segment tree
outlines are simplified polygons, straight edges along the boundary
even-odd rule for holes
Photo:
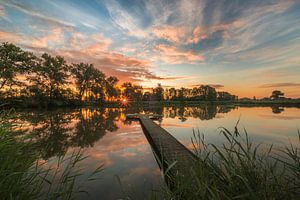
[[[117,84],[119,80],[115,77],[113,76],[111,76],[107,78],[106,81],[106,92],[109,99],[114,98],[116,98],[118,96],[119,92],[116,88],[116,84]]]
[[[133,84],[129,82],[126,82],[122,84],[123,89],[124,87],[123,96],[124,96],[128,98],[129,100],[136,101],[141,101],[142,99],[143,94],[142,93],[142,89],[144,89],[140,86],[134,85]]]
[[[44,53],[42,56],[40,61],[38,65],[34,68],[33,73],[31,77],[29,77],[30,82],[37,86],[42,91],[46,94],[45,95],[49,97],[49,98],[51,102],[53,98],[57,98],[60,96],[61,92],[60,90],[63,85],[67,83],[67,78],[69,77],[68,72],[68,67],[64,58],[59,56],[53,57],[48,54]]]
[[[221,92],[217,92],[217,99],[221,101],[232,101],[236,100],[236,96],[229,93],[230,92],[225,92],[223,91]]]
[[[185,92],[185,88],[181,87],[183,88],[179,89],[178,94],[177,96],[180,101],[184,101],[185,99],[185,95],[184,94]]]
[[[81,101],[85,92],[86,97],[89,96],[88,93],[88,91],[92,89],[93,83],[95,80],[95,76],[97,76],[97,72],[98,73],[93,64],[84,63],[80,63],[78,64],[73,64],[72,67],[71,71],[73,76],[75,79],[75,84],[77,88],[79,91],[78,97]],[[99,88],[96,88],[94,84],[94,86],[93,89],[96,94],[99,93]]]
[[[157,87],[153,89],[153,94],[156,100],[160,101],[164,100],[164,90],[161,85],[160,82]]]
[[[16,77],[20,74],[24,74],[25,72],[29,72],[31,66],[35,65],[35,60],[36,58],[32,53],[24,51],[20,48],[10,43],[2,43],[0,46],[0,89],[2,89],[6,86],[19,85],[20,83]]]
[[[174,88],[170,88],[168,91],[168,95],[170,100],[174,100],[176,97],[176,89]]]
[[[274,90],[272,93],[272,95],[270,97],[271,99],[276,100],[281,99],[279,98],[284,98],[284,93],[278,90]]]
[[[199,89],[201,94],[202,95],[204,100],[208,101],[212,101],[216,100],[217,96],[217,92],[216,92],[215,88],[212,87],[208,85],[201,85]]]
[[[95,68],[93,70],[93,74],[92,79],[93,77],[91,88],[96,100],[104,101],[105,99],[105,91],[106,85],[105,74],[99,70]]]

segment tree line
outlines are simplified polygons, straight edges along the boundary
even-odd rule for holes
[[[143,87],[129,82],[119,85],[119,79],[114,76],[107,76],[92,64],[86,63],[76,63],[68,64],[66,60],[60,56],[54,56],[44,53],[40,56],[36,56],[31,52],[26,51],[11,43],[1,43],[0,48],[0,93],[2,101],[13,100],[32,105],[55,105],[88,102],[117,102],[124,97],[130,101],[159,101],[168,100],[172,101],[201,100],[209,101],[222,100],[235,100],[237,97],[226,92],[218,92],[211,86],[205,85],[191,89],[184,88],[178,89],[172,88],[164,90],[160,84],[156,87],[145,93]]]

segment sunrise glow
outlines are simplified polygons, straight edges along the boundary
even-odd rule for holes
[[[130,81],[145,87],[153,87],[160,83],[165,87],[188,88],[201,84],[212,85],[218,85],[219,89],[228,91],[242,97],[262,97],[269,96],[270,92],[275,89],[283,90],[288,97],[298,98],[300,93],[300,56],[300,5],[298,0],[278,1],[279,0],[266,1],[250,0],[240,1],[198,0],[186,1],[182,0],[168,1],[138,0],[126,1],[118,0],[80,1],[65,0],[61,1],[44,0],[42,4],[37,0],[19,1],[0,1],[0,41],[13,43],[35,53],[39,54],[46,52],[52,55],[61,55],[69,62],[90,62],[107,74],[117,76],[121,82]]]

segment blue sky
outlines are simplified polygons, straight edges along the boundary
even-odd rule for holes
[[[226,90],[241,96],[255,96],[260,97],[267,96],[275,89],[283,90],[288,96],[300,98],[300,0],[147,0],[91,0],[87,1],[73,0],[28,0],[24,1],[0,0],[0,42],[12,42],[24,48],[39,54],[43,52],[64,56],[69,62],[87,62],[92,63],[107,74],[117,76],[123,81],[132,81],[149,88],[161,82],[164,86],[181,87],[190,87],[201,84],[207,84],[218,85],[218,90]]]

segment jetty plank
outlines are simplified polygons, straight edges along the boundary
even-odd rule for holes
[[[188,173],[191,166],[196,160],[196,156],[180,142],[164,129],[150,119],[147,115],[139,114],[139,120],[147,139],[155,153],[163,163],[165,168],[175,162],[177,163],[171,167],[170,172],[172,174],[180,174],[185,176]]]

